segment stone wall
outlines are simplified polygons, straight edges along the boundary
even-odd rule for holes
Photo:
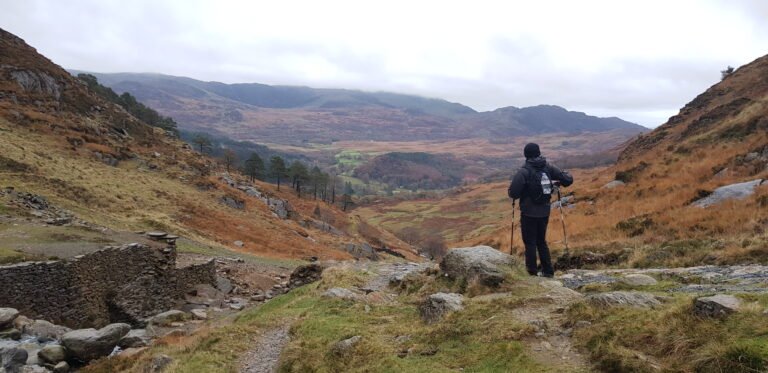
[[[174,247],[159,249],[137,244],[116,247],[107,247],[91,254],[79,256],[67,261],[34,262],[0,267],[0,307],[14,307],[26,315],[71,327],[98,327],[117,321],[141,324],[146,317],[170,309],[186,290],[198,283],[215,284],[215,270],[213,262],[176,269],[176,252]]]

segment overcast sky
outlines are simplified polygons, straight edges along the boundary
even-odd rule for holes
[[[0,0],[0,27],[18,35],[62,67],[99,72],[155,72],[230,83],[245,82],[392,91],[449,99],[484,111],[500,107],[554,104],[600,116],[618,116],[653,128],[662,123],[696,95],[720,79],[719,72],[728,65],[740,66],[768,53],[768,1],[645,0],[641,1],[456,1],[390,0],[386,1],[286,0],[254,1],[143,0],[123,1],[87,0]]]

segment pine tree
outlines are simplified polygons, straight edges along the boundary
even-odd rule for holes
[[[282,157],[278,156],[273,156],[270,160],[269,168],[270,176],[276,179],[277,183],[277,190],[280,191],[280,184],[281,178],[287,176],[287,170],[285,164],[285,162]]]

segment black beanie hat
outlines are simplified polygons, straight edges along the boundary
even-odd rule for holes
[[[524,148],[524,154],[527,159],[539,157],[541,154],[540,149],[538,144],[532,143],[528,143]]]

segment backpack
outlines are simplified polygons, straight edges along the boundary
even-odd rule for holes
[[[553,185],[550,177],[547,172],[547,168],[540,170],[527,166],[523,167],[528,170],[529,176],[526,182],[526,195],[532,200],[534,204],[541,205],[549,204],[553,190]]]

